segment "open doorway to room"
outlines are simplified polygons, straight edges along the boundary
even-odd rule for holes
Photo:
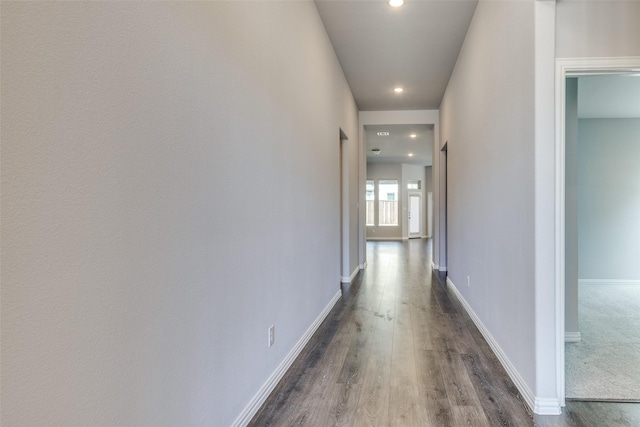
[[[564,278],[565,398],[571,400],[640,402],[640,263],[638,259],[640,252],[640,72],[629,70],[584,69],[566,73],[564,80],[564,205]]]
[[[432,156],[434,136],[434,126],[426,124],[397,124],[393,125],[364,125],[364,139],[367,162],[365,196],[366,240],[406,240],[410,238],[429,238],[432,225],[429,221],[433,219],[432,207],[428,200],[432,199]]]

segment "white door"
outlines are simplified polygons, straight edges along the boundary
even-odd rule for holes
[[[421,231],[420,227],[421,219],[421,195],[409,195],[409,238],[421,237]]]

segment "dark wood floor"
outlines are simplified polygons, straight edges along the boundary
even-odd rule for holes
[[[640,406],[632,404],[569,402],[561,416],[534,416],[482,336],[453,295],[449,293],[442,277],[432,273],[430,266],[429,240],[412,240],[408,242],[389,242],[367,243],[368,268],[359,274],[253,420],[250,426],[475,426],[640,426]]]

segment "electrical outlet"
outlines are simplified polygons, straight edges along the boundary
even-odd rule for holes
[[[470,276],[467,276],[467,286],[470,287]]]
[[[268,332],[268,347],[269,347],[273,346],[275,339],[275,329],[274,325],[273,325],[269,327]]]

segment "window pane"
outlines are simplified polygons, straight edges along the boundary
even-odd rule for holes
[[[398,226],[398,180],[380,180],[378,183],[378,201],[379,205],[378,214],[378,224],[381,226]]]
[[[374,215],[375,193],[375,181],[371,180],[367,180],[366,183],[366,226],[375,226],[374,219]]]
[[[417,190],[421,189],[421,181],[419,180],[408,180],[407,184],[407,188],[410,190]]]

